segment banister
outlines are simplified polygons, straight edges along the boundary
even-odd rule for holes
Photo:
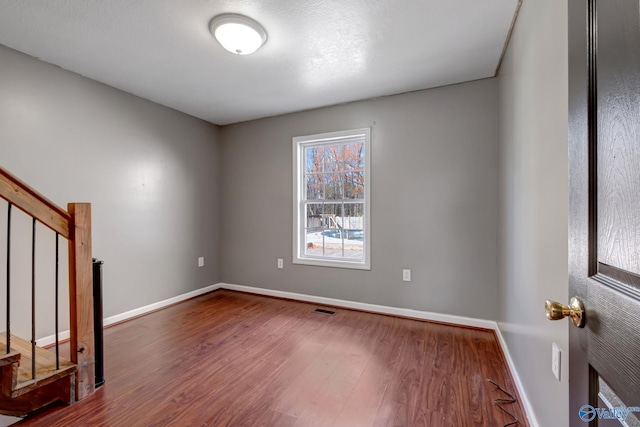
[[[27,214],[37,219],[42,223],[67,239],[71,239],[71,217],[67,211],[58,206],[2,167],[0,167],[0,196]]]
[[[74,390],[75,399],[80,400],[90,395],[95,391],[94,358],[93,290],[92,267],[91,205],[87,203],[68,203],[68,211],[60,207],[0,166],[0,197],[9,202],[9,222],[11,206],[18,208],[68,240],[69,248],[69,316],[71,361],[77,365],[76,379]],[[56,236],[56,278],[58,269],[57,240]],[[9,288],[9,269],[7,269],[7,292]],[[9,240],[6,254],[10,254]],[[10,336],[8,329],[6,336]]]

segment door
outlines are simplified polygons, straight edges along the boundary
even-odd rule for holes
[[[584,303],[586,323],[582,329],[569,325],[570,335],[570,426],[575,427],[589,424],[603,426],[620,425],[623,417],[628,426],[640,426],[640,274],[640,0],[569,0],[569,163],[570,176],[569,215],[569,296],[576,296]]]

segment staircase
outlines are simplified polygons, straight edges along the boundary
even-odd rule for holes
[[[92,264],[91,241],[91,205],[86,203],[69,203],[65,211],[4,169],[0,166],[0,199],[4,199],[7,210],[6,223],[0,225],[6,228],[6,240],[0,243],[6,246],[6,280],[0,279],[0,292],[6,293],[6,332],[0,333],[0,414],[14,416],[25,416],[58,400],[70,404],[89,396],[95,391]],[[31,344],[36,342],[36,287],[35,262],[37,221],[55,233],[55,304],[56,320],[55,325],[56,349],[58,345],[58,264],[59,238],[68,241],[69,347],[70,360],[64,359],[57,354]],[[11,264],[12,231],[11,212],[14,207],[31,217],[33,224],[31,236],[23,236],[24,232],[12,238],[27,238],[32,240],[32,252],[31,309],[20,307],[16,310],[11,309],[9,297],[12,287],[21,285],[12,284]],[[10,332],[11,316],[16,316],[15,312],[22,320],[31,312],[32,335],[28,341],[14,335]]]
[[[36,347],[35,380],[32,368],[32,348],[31,343],[11,334],[11,351],[6,353],[6,344],[0,345],[0,368],[0,385],[2,389],[0,396],[0,413],[5,415],[18,416],[23,416],[44,406],[59,400],[69,404],[74,403],[75,397],[74,387],[75,383],[76,365],[60,357],[57,365],[55,354],[43,348]],[[6,333],[0,333],[0,341],[6,342]]]

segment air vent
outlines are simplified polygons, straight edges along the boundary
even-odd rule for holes
[[[336,314],[336,312],[334,311],[323,309],[319,309],[319,308],[314,310],[314,313],[325,314],[325,315],[329,315],[331,316]]]

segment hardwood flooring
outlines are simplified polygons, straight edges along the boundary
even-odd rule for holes
[[[485,379],[491,379],[515,395],[515,387],[493,331],[470,329],[336,308],[333,316],[313,312],[317,305],[222,290],[211,293],[109,328],[105,330],[105,384],[94,395],[71,406],[60,405],[20,422],[20,426],[273,426],[281,427],[342,426],[402,427],[419,426],[503,426],[513,420],[493,404],[493,399],[506,397]],[[504,406],[518,417],[521,427],[527,426],[520,401]]]

